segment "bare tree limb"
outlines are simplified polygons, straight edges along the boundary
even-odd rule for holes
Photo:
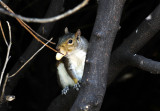
[[[18,18],[26,22],[42,23],[54,22],[61,19],[66,17],[76,12],[88,4],[89,0],[84,0],[83,2],[71,10],[68,11],[62,14],[55,17],[45,18],[42,19],[38,18],[32,18],[24,17],[20,15],[11,13],[7,11],[3,10],[5,9],[0,8],[0,12],[4,14],[8,15],[15,18]],[[0,2],[2,2],[1,0]]]
[[[130,64],[133,66],[141,69],[149,72],[152,74],[160,74],[160,62],[155,61],[144,57],[140,55],[134,54],[130,54],[129,56],[128,54],[128,59]]]
[[[74,90],[70,89],[72,90],[68,90],[70,91],[66,94],[68,95],[60,95],[53,100],[47,110],[47,111],[51,111],[55,110],[60,111],[69,111],[75,100],[78,94],[78,92]]]
[[[40,45],[36,40],[33,39],[33,40],[26,50],[23,54],[19,59],[19,61],[17,61],[17,62],[10,71],[9,73],[12,74],[18,70],[20,66],[22,66],[28,59],[30,57],[41,47],[41,43]],[[63,5],[63,0],[52,0],[48,9],[48,11],[47,11],[45,16],[47,17],[52,16],[54,16],[58,14],[59,12],[60,14],[60,11]],[[22,74],[18,74],[18,75],[14,77],[9,79],[9,81],[6,86],[6,92],[5,90],[6,95],[12,94],[11,93],[13,89],[16,85],[18,81]],[[51,24],[42,24],[38,30],[38,33],[41,33],[42,27],[44,27],[46,31],[45,36],[46,37],[48,36],[52,29],[54,25],[54,23],[49,23]],[[22,69],[24,69],[28,68],[26,67],[24,68]]]
[[[98,11],[95,24],[94,27],[90,41],[89,47],[88,49],[86,62],[84,71],[84,75],[82,81],[82,86],[80,90],[79,94],[74,104],[71,109],[71,111],[81,111],[79,110],[88,111],[99,111],[105,94],[107,82],[107,78],[108,70],[110,55],[112,48],[113,43],[117,32],[119,28],[119,24],[121,16],[121,14],[125,0],[100,0],[98,8]]]
[[[44,45],[46,45],[46,47],[47,47],[53,51],[56,52],[58,51],[54,49],[48,45],[47,45],[41,40],[37,37],[37,35],[41,38],[43,38],[43,40],[49,41],[47,40],[41,36],[37,33],[23,21],[21,19],[17,18],[16,19],[21,25],[23,27],[34,37],[37,41]],[[6,4],[1,1],[2,2],[0,2],[3,7],[10,12],[14,14],[14,13]]]
[[[29,26],[24,22],[21,20],[17,18],[16,18],[19,23],[25,28],[28,28],[25,30],[29,29],[29,31],[30,31],[41,38],[42,39],[46,41],[49,41],[47,39],[43,37],[39,34],[36,32]],[[1,2],[1,6],[2,4],[9,12],[14,13],[4,2]],[[8,44],[5,37],[3,29],[1,25],[1,21],[0,23],[0,27],[1,27],[2,34],[7,45],[8,45]],[[51,42],[50,43],[55,45],[55,43]]]
[[[133,33],[125,40],[124,41],[113,53],[111,57],[109,71],[108,80],[108,84],[112,83],[112,82],[121,70],[125,68],[128,64],[128,60],[125,59],[128,53],[133,53],[133,54],[138,52],[145,44],[159,32],[160,26],[160,5],[158,5],[155,9],[150,15],[151,17],[151,19],[145,19]]]
[[[145,44],[159,32],[160,28],[160,5],[158,5],[154,11],[150,14],[148,16],[152,17],[149,19],[147,19],[147,16],[145,19],[137,29],[124,41],[122,45],[125,51],[126,48],[127,50],[128,51],[132,53],[135,53],[139,51],[140,49],[144,47]],[[126,47],[127,46],[129,47]]]
[[[17,72],[16,72],[10,76],[9,75],[8,73],[6,76],[6,78],[2,89],[2,93],[0,98],[0,102],[3,103],[3,101],[5,90],[6,85],[8,78],[11,78],[17,75],[18,74],[18,71],[19,73],[21,69],[22,70],[25,66],[27,64],[41,51],[53,38],[52,38],[38,50],[23,64],[17,71]],[[11,100],[11,98],[9,98],[13,96],[7,96],[8,98],[5,99],[7,100],[8,99],[9,102]]]
[[[19,59],[17,62],[9,72],[11,74],[12,74],[18,70],[28,59],[30,57],[41,47],[41,43],[40,45],[34,38],[33,40],[28,47],[21,57]],[[65,0],[51,0],[51,2],[46,13],[45,17],[49,17],[58,15],[60,12],[63,6],[63,1]],[[9,95],[13,92],[12,91],[17,84],[18,81],[23,74],[21,73],[16,76],[13,76],[15,77],[9,79],[6,86],[5,91],[5,95]],[[53,28],[55,23],[50,23],[48,24],[43,24],[39,27],[38,32],[39,33],[40,33],[44,35],[45,35],[46,39],[50,33],[51,32]],[[6,111],[8,108],[7,104],[5,103],[6,104],[1,104],[0,106],[0,110]],[[42,32],[42,28],[45,29],[45,33],[43,34]],[[23,70],[27,69],[27,66],[23,68]]]
[[[8,43],[5,36],[1,22],[0,20],[0,26],[3,38],[7,46],[8,46]]]
[[[0,103],[3,103],[4,96],[6,84],[8,79],[9,74],[7,74],[4,82],[1,95],[0,99]]]
[[[11,34],[11,28],[9,22],[7,21],[8,28],[9,32],[9,43],[7,48],[7,52],[5,61],[1,74],[0,83],[0,87],[1,87],[3,76],[8,62],[10,58],[9,53],[10,55],[10,50],[12,45],[12,41],[11,37],[12,39]]]

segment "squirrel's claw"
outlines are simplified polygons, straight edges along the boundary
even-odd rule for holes
[[[73,86],[73,89],[76,89],[78,91],[80,88],[81,87],[79,82]]]
[[[61,91],[62,95],[66,95],[69,90],[69,87],[67,86]]]

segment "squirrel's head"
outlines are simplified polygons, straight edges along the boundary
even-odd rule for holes
[[[71,33],[69,33],[67,26],[65,29],[65,35],[59,38],[58,45],[57,43],[56,49],[59,51],[56,55],[56,59],[59,60],[64,56],[68,55],[69,54],[77,48],[79,43],[80,43],[81,32],[79,28],[75,34]]]

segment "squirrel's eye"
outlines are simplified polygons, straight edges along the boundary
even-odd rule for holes
[[[72,44],[73,40],[68,40],[68,43],[71,44]]]

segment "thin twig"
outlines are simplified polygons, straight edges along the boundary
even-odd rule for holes
[[[11,34],[11,28],[9,22],[7,20],[7,23],[9,31],[9,41],[10,43],[8,44],[12,45],[12,41]]]
[[[26,27],[28,28],[34,33],[42,39],[46,41],[47,41],[49,40],[43,37],[43,36],[39,34],[30,27],[24,22],[24,25],[28,26]],[[54,46],[56,43],[50,41],[49,43],[53,44]]]
[[[11,28],[9,22],[7,20],[7,23],[9,31],[9,43],[7,51],[6,59],[1,73],[0,83],[0,87],[1,87],[3,76],[8,62],[10,57],[9,56],[12,43],[11,36]]]
[[[17,73],[21,71],[25,65],[31,61],[44,47],[54,38],[51,38],[48,42],[41,47],[38,51],[35,52],[37,53],[35,53],[22,65],[15,73],[8,77],[10,78],[15,77],[13,76],[17,75]]]
[[[35,39],[44,45],[46,45],[46,47],[47,47],[55,52],[59,52],[58,51],[54,49],[48,45],[47,45],[37,37],[34,33],[35,32],[32,32],[29,28],[28,29],[26,25],[20,23],[22,23],[24,22],[19,19],[17,19],[21,25],[32,35]]]
[[[15,19],[22,25],[20,26],[24,27],[35,39],[44,45],[45,43],[39,39],[36,35],[40,36],[38,35],[40,34],[38,34],[34,31],[32,31],[34,30],[30,27],[24,22],[20,19],[18,18]],[[0,2],[0,3],[5,9],[14,14],[14,13],[6,4],[1,1]],[[45,46],[47,47],[55,52],[59,52],[48,45]],[[43,38],[42,35],[41,38]],[[46,39],[45,38],[45,40],[46,40]],[[47,41],[48,41],[48,40],[47,39]]]
[[[22,20],[27,22],[42,23],[54,22],[61,19],[66,17],[76,12],[88,4],[89,0],[84,0],[83,2],[71,10],[69,10],[66,12],[60,15],[54,17],[46,18],[30,18],[21,16],[21,15],[10,13],[9,12],[4,10],[0,8],[0,13],[2,13],[8,15],[12,17],[21,19]],[[1,1],[0,1],[1,4],[3,2]]]
[[[16,18],[19,23],[26,29],[23,25],[24,25],[31,31],[42,39],[48,42],[48,40],[36,32],[29,26],[23,21],[17,18]],[[56,43],[50,41],[51,44],[55,45]],[[15,13],[13,11],[10,13]],[[10,8],[10,10],[11,10],[11,9]]]
[[[4,102],[3,101],[5,90],[6,85],[8,78],[9,74],[7,74],[3,85],[2,94],[1,95],[0,102]]]
[[[2,35],[7,46],[8,46],[8,43],[5,36],[1,22],[0,20],[0,26],[2,34]]]

